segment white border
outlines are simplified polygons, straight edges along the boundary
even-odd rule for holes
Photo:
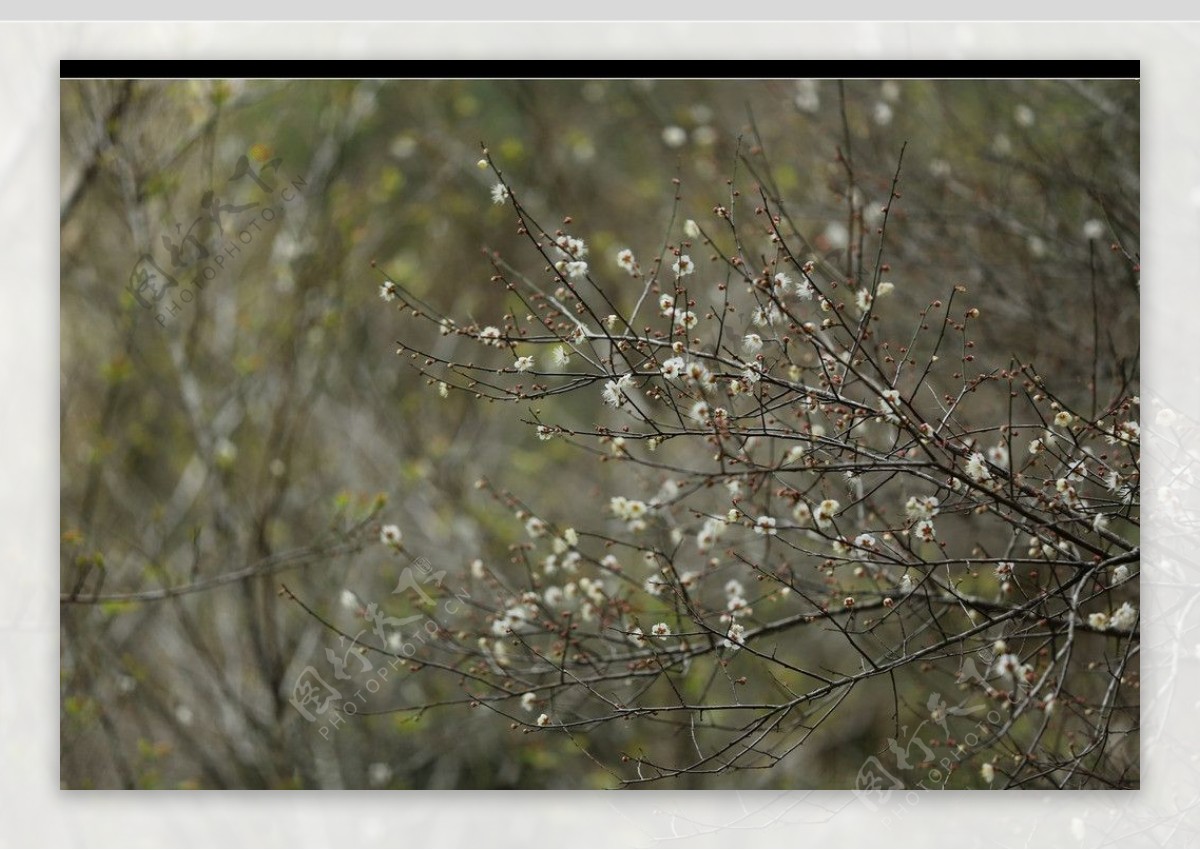
[[[0,604],[0,843],[34,846],[85,845],[389,846],[766,845],[791,846],[1194,846],[1200,838],[1200,723],[1196,723],[1200,581],[1194,573],[1170,587],[1158,580],[1149,541],[1144,576],[1144,791],[1133,793],[930,794],[886,824],[845,793],[405,793],[401,794],[177,793],[149,795],[58,792],[57,586],[58,538],[57,59],[62,58],[164,58],[321,57],[370,58],[738,58],[1139,58],[1143,82],[1143,256],[1148,258],[1143,306],[1144,397],[1159,393],[1182,412],[1200,421],[1200,389],[1188,346],[1195,334],[1200,216],[1200,125],[1194,99],[1200,68],[1200,25],[1121,23],[1021,24],[932,23],[500,24],[37,24],[0,26],[0,110],[6,130],[0,138],[0,228],[10,245],[0,256],[4,427],[0,450],[5,480],[0,541],[4,580]],[[1147,493],[1155,489],[1149,473],[1164,450],[1150,438],[1146,446]],[[1127,4],[1094,2],[1088,12],[1127,13]],[[1157,522],[1147,510],[1145,537],[1152,540]],[[1010,2],[1006,11],[1051,5]],[[209,4],[203,11],[220,13],[229,3]],[[697,16],[714,4],[696,3]]]

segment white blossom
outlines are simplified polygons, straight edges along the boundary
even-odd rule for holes
[[[810,79],[797,80],[796,87],[796,94],[794,100],[797,109],[810,113],[816,112],[820,106],[820,102],[817,81]]]
[[[970,456],[966,465],[966,472],[975,481],[980,482],[991,480],[992,476],[988,468],[983,454],[979,452],[974,452]]]
[[[677,309],[673,311],[673,322],[678,325],[688,330],[690,330],[698,324],[698,319],[694,312],[687,310]]]
[[[586,261],[578,260],[564,260],[556,263],[555,268],[561,273],[566,275],[572,279],[577,279],[586,277],[588,270],[588,265]]]
[[[859,310],[864,313],[869,309],[873,301],[873,298],[869,290],[862,288],[856,293],[855,303]]]
[[[391,780],[393,776],[393,770],[390,765],[384,762],[373,762],[368,767],[368,777],[370,784],[374,787],[381,787],[387,785]]]
[[[694,264],[689,255],[680,255],[672,267],[673,272],[679,277],[683,277],[692,274],[695,269]]]
[[[722,643],[723,647],[735,650],[739,649],[743,641],[745,631],[745,627],[735,621],[731,621],[726,637]]]
[[[1125,630],[1132,629],[1137,620],[1137,610],[1128,602],[1124,602],[1112,615],[1109,622],[1110,628]]]
[[[685,362],[682,357],[672,357],[663,362],[661,369],[662,376],[669,380],[675,380],[683,375],[686,367]]]
[[[885,420],[892,424],[899,424],[900,420],[898,414],[900,399],[901,397],[899,391],[892,389],[882,390],[878,407]]]
[[[769,516],[760,516],[755,520],[754,530],[756,534],[765,535],[773,535],[777,534],[776,525],[776,519]]]
[[[726,527],[726,523],[720,519],[712,518],[708,518],[697,536],[697,546],[700,551],[706,551],[716,544],[719,538],[723,533]]]
[[[632,374],[627,374],[618,378],[616,381],[610,380],[606,382],[602,395],[604,402],[610,406],[615,407],[619,407],[626,398],[626,390],[633,386],[634,379]]]
[[[530,537],[537,538],[545,535],[547,530],[546,522],[537,517],[530,517],[525,524],[525,528]]]
[[[1010,653],[999,655],[996,660],[994,668],[997,674],[1002,675],[1016,676],[1019,672],[1021,668],[1020,660],[1018,656]]]
[[[686,365],[684,370],[687,378],[692,382],[702,384],[708,382],[710,373],[706,367],[701,363],[697,361],[692,361]]]
[[[565,367],[569,362],[570,356],[566,348],[562,345],[558,345],[553,348],[550,355],[550,360],[551,366],[558,368]]]
[[[402,537],[402,533],[399,527],[393,524],[385,525],[381,528],[380,537],[381,543],[394,546],[400,544]]]
[[[677,125],[672,125],[664,128],[661,135],[664,144],[671,148],[678,148],[686,144],[687,138],[687,131]]]
[[[939,506],[939,500],[932,496],[911,496],[905,504],[905,510],[908,517],[914,520],[931,519],[938,514]]]
[[[610,510],[620,519],[627,520],[635,520],[644,516],[648,511],[648,505],[643,500],[633,500],[620,496],[610,498]]]
[[[1140,424],[1136,421],[1130,420],[1117,425],[1113,434],[1107,437],[1107,442],[1112,445],[1119,442],[1130,443],[1136,443],[1140,441]]]
[[[490,648],[493,659],[498,666],[503,667],[508,666],[510,662],[508,648],[505,640],[501,639],[491,643]],[[487,643],[486,639],[480,638],[481,644],[486,647]]]
[[[530,599],[508,606],[501,616],[497,617],[492,624],[492,631],[495,636],[502,637],[512,632],[520,632],[529,631],[534,628],[538,612],[535,595]]]
[[[826,499],[820,503],[812,515],[819,528],[824,529],[828,528],[832,524],[832,519],[840,509],[840,504],[837,500],[831,499]]]
[[[581,260],[587,255],[588,251],[586,244],[583,240],[563,234],[557,237],[555,241],[556,246],[566,260]]]
[[[781,320],[782,315],[777,306],[773,303],[758,308],[752,312],[751,319],[754,325],[762,327],[775,324]]]
[[[661,595],[663,591],[669,588],[669,583],[667,579],[661,576],[656,575],[647,578],[643,584],[643,589],[648,595],[656,597]]]

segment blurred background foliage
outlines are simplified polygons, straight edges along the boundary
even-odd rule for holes
[[[982,367],[1004,366],[1013,354],[1036,364],[1062,396],[1088,409],[1094,370],[1101,404],[1136,379],[1138,352],[1138,91],[1136,81],[608,81],[396,80],[317,82],[64,82],[62,86],[61,381],[63,593],[84,598],[186,586],[288,555],[286,569],[159,600],[62,605],[61,781],[64,787],[586,788],[610,786],[612,778],[562,737],[511,732],[505,719],[462,708],[355,718],[324,736],[288,703],[294,681],[337,638],[279,593],[279,583],[353,633],[355,614],[339,600],[347,587],[364,600],[386,600],[406,559],[359,544],[358,522],[394,521],[404,531],[406,552],[448,572],[448,585],[469,586],[473,558],[503,565],[522,528],[472,484],[486,476],[557,519],[598,514],[627,473],[557,441],[539,444],[519,410],[436,393],[395,350],[403,324],[377,294],[381,271],[454,316],[497,325],[508,307],[486,261],[490,251],[533,273],[542,269],[515,231],[510,207],[491,204],[492,175],[475,167],[483,144],[547,229],[571,217],[570,231],[587,239],[596,274],[618,276],[611,256],[623,246],[650,258],[687,217],[703,222],[738,188],[744,216],[753,210],[755,175],[768,176],[813,244],[837,268],[847,268],[847,178],[838,151],[850,162],[868,226],[885,200],[902,144],[908,145],[885,256],[902,315],[964,283],[986,318],[976,335]],[[844,787],[893,730],[889,707],[866,687],[807,745],[773,770],[686,779],[705,787]],[[198,220],[197,241],[215,254],[236,245],[215,277],[174,313],[129,285],[138,258],[149,252],[170,273],[164,235],[177,243]],[[400,676],[369,700],[369,710],[460,694],[453,680]],[[610,754],[636,749],[653,724],[607,727],[594,746]],[[260,206],[223,216],[224,232],[202,214],[210,190],[218,203]],[[272,190],[230,179],[243,155]],[[417,338],[448,357],[462,339]],[[910,680],[904,699],[923,705],[928,687]],[[878,241],[869,226],[863,248],[869,270]],[[180,296],[203,264],[179,269]],[[590,417],[567,399],[559,415]],[[275,220],[255,219],[270,204]]]

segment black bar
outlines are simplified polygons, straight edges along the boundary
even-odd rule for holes
[[[596,78],[713,79],[1068,79],[1140,79],[1140,60],[1098,60],[1086,59],[1036,60],[786,60],[731,62],[721,64],[729,76],[713,77],[706,73],[686,74],[686,68],[696,63],[686,60],[590,60],[586,62],[557,60],[489,60],[489,79],[592,79]],[[60,61],[60,79],[478,79],[483,77],[461,74],[461,61],[455,60],[148,60],[100,60],[64,59]],[[587,67],[587,74],[575,71],[578,66]],[[705,62],[706,71],[714,66]]]

